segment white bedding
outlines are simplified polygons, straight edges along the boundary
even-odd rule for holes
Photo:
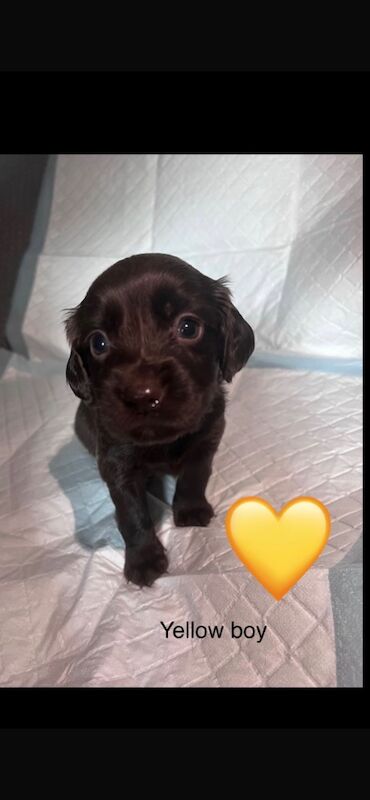
[[[336,684],[334,635],[328,572],[360,535],[362,522],[361,487],[361,312],[362,164],[360,156],[146,155],[58,156],[54,178],[47,176],[40,207],[43,211],[46,194],[53,190],[47,230],[40,254],[36,253],[38,230],[22,266],[7,330],[15,355],[2,354],[0,484],[0,682],[1,686],[332,686]],[[73,417],[78,402],[65,383],[67,346],[62,325],[63,309],[78,304],[94,277],[113,262],[135,252],[173,252],[213,277],[229,274],[235,302],[256,332],[256,355],[231,384],[226,428],[207,493],[218,515],[208,528],[174,529],[170,505],[174,482],[168,478],[162,500],[152,490],[151,503],[158,532],[169,553],[170,571],[150,589],[141,590],[123,581],[124,546],[113,520],[113,507],[94,462],[73,435]],[[228,546],[223,517],[232,502],[244,495],[260,495],[277,507],[300,494],[311,494],[326,504],[332,517],[332,535],[319,561],[278,604],[245,569]],[[161,622],[225,625],[221,639],[167,638]],[[263,640],[230,638],[230,622],[267,628]]]

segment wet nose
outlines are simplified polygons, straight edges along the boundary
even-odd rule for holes
[[[151,381],[152,382],[147,381],[140,385],[133,386],[126,390],[125,395],[125,404],[133,408],[140,413],[149,413],[154,411],[159,408],[164,396],[164,389],[157,382]]]

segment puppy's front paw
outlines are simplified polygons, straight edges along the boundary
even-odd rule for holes
[[[158,577],[167,571],[168,567],[168,560],[165,549],[159,540],[156,539],[152,542],[138,546],[126,547],[124,573],[127,581],[134,583],[141,587],[146,586],[151,586]]]
[[[190,526],[196,526],[207,527],[214,514],[213,508],[205,498],[204,500],[193,505],[189,504],[188,505],[182,504],[180,505],[174,504],[173,509],[174,522],[177,527]]]

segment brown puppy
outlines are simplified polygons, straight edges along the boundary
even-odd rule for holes
[[[121,260],[102,273],[92,284],[83,301],[67,315],[66,332],[72,349],[66,371],[67,379],[74,393],[82,400],[76,415],[76,431],[88,450],[96,456],[101,475],[107,484],[115,507],[118,526],[126,544],[124,573],[127,579],[141,586],[150,584],[168,568],[166,553],[156,534],[149,514],[145,491],[148,479],[155,473],[169,473],[179,476],[173,504],[174,523],[178,526],[207,526],[214,513],[206,498],[205,492],[212,468],[212,462],[224,429],[225,396],[222,381],[230,382],[235,374],[244,366],[254,349],[254,332],[233,305],[224,279],[210,279],[177,257],[160,254],[144,254]]]

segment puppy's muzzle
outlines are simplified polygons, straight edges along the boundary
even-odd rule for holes
[[[165,385],[168,380],[169,363],[163,362],[152,366],[142,367],[134,371],[121,394],[123,401],[127,407],[140,414],[152,414],[160,409],[166,396],[166,390]]]

